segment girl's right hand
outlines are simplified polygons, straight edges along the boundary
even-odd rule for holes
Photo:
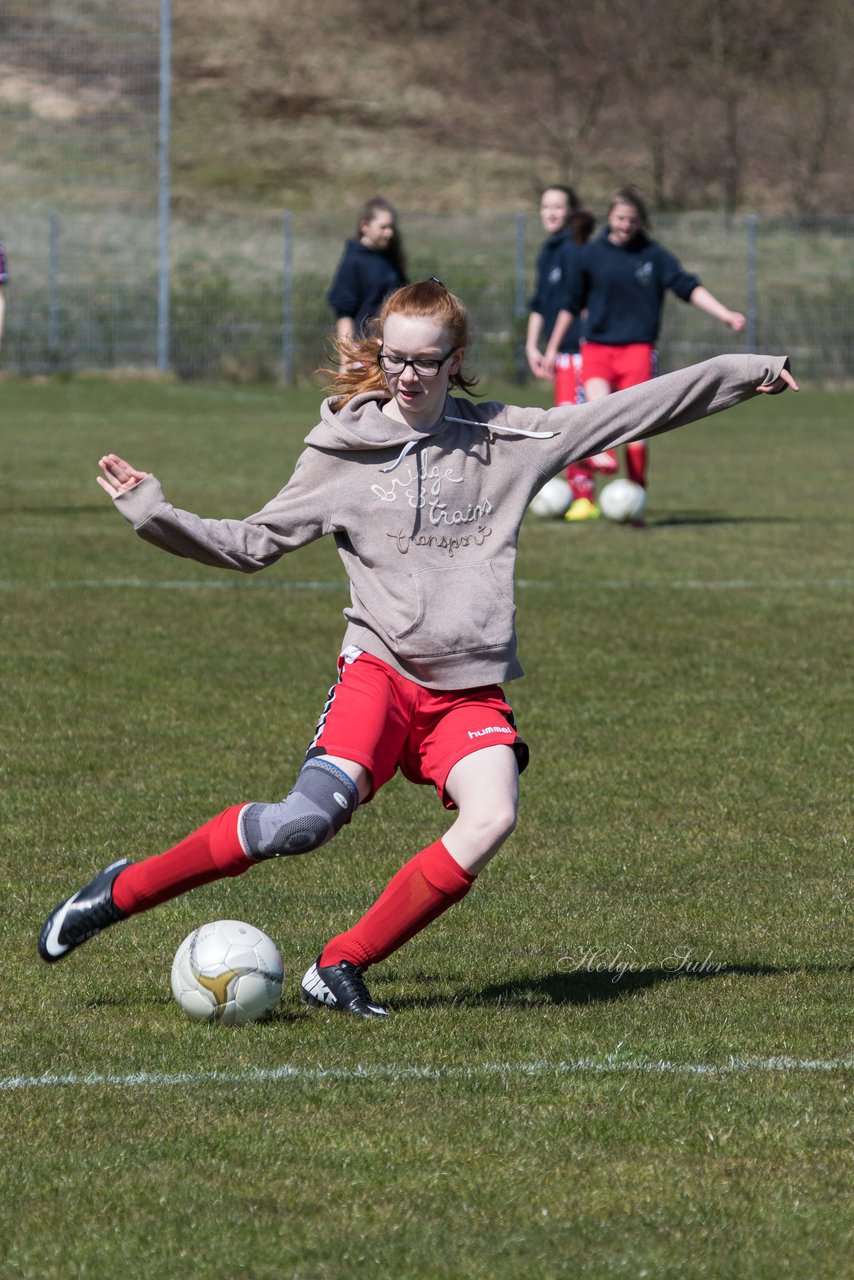
[[[789,371],[784,368],[781,372],[778,378],[771,383],[766,385],[761,385],[756,388],[758,392],[769,394],[778,394],[789,388],[796,392],[800,390],[799,385]]]
[[[543,369],[543,359],[542,354],[537,347],[526,347],[526,358],[530,369],[534,377],[542,380],[546,376]]]
[[[146,478],[149,473],[137,470],[115,454],[108,454],[100,459],[99,463],[103,476],[97,476],[97,482],[111,498],[115,498],[129,491]]]

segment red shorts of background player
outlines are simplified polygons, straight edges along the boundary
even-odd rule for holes
[[[508,745],[514,750],[520,773],[527,767],[529,751],[516,732],[512,711],[498,684],[465,690],[439,691],[427,689],[405,678],[380,659],[350,647],[338,658],[339,678],[331,690],[306,758],[326,755],[342,757],[366,766],[372,777],[371,797],[400,770],[410,782],[434,785],[447,809],[456,807],[444,790],[448,774],[458,761],[477,750],[496,745]]]
[[[657,372],[657,351],[651,343],[637,343],[622,345],[608,345],[587,341],[583,345],[582,358],[582,375],[585,383],[591,379],[602,379],[610,385],[611,390],[615,391],[638,385],[653,378]]]

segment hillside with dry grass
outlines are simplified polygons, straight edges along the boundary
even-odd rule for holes
[[[848,86],[854,46],[843,0],[649,0],[591,0],[582,7],[559,0],[469,0],[465,6],[409,0],[390,5],[374,0],[247,0],[175,0],[175,177],[179,199],[251,200],[321,210],[331,201],[354,204],[379,187],[408,208],[511,210],[530,200],[545,181],[571,181],[596,206],[617,183],[636,181],[660,208],[751,208],[772,212],[846,212],[854,210],[854,193],[845,155],[853,134]]]
[[[854,137],[854,115],[848,90],[854,45],[847,0],[593,0],[581,6],[562,0],[468,0],[465,5],[409,0],[173,0],[171,157],[174,201],[178,209],[288,208],[319,213],[356,204],[379,189],[406,210],[503,212],[531,206],[544,182],[570,181],[597,211],[613,186],[635,181],[657,209],[814,213],[854,211],[854,193],[847,160]],[[0,122],[9,145],[1,164],[5,190],[34,200],[97,181],[99,201],[151,182],[157,111],[157,0],[89,0],[78,5],[8,0],[0,14]]]
[[[357,0],[310,4],[248,0],[245,5],[225,5],[222,0],[186,0],[176,11],[174,180],[177,199],[193,202],[201,195],[230,202],[248,197],[275,205],[322,210],[329,202],[357,204],[377,188],[388,192],[405,207],[438,211],[473,208],[484,197],[498,209],[515,209],[554,168],[548,154],[511,147],[503,138],[474,138],[466,97],[489,96],[485,84],[458,84],[448,64],[450,37],[427,29],[401,40],[398,9],[392,8],[386,21],[370,20],[369,6]]]

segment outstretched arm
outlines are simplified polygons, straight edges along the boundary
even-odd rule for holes
[[[155,475],[136,469],[116,454],[107,454],[98,461],[102,474],[97,477],[100,487],[111,497],[118,512],[133,525],[140,537],[158,548],[203,564],[251,573],[277,561],[281,556],[322,536],[328,530],[333,482],[329,483],[329,464],[324,454],[306,449],[287,485],[258,512],[243,519],[210,519],[173,506],[167,500]]]
[[[574,460],[681,427],[726,410],[756,395],[799,389],[785,356],[743,355],[717,356],[710,360],[651,380],[582,405],[537,410],[515,406],[473,406],[472,417],[494,423],[497,429],[534,435],[535,443],[520,442],[519,450],[541,475],[551,475]]]
[[[689,301],[700,309],[723,323],[736,333],[742,332],[746,326],[746,317],[741,313],[730,310],[723,304],[706,288],[702,285],[697,285],[690,294]]]
[[[758,393],[773,394],[789,389],[799,390],[785,358],[747,355],[717,357],[580,406],[545,411],[543,425],[562,424],[567,444],[574,439],[573,455],[568,460],[662,433],[708,417],[744,401]]]

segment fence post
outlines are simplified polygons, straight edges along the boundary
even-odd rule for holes
[[[293,293],[293,215],[289,212],[284,212],[282,228],[283,236],[282,315],[281,366],[282,379],[286,386],[293,386],[295,381],[294,356]]]
[[[168,372],[170,355],[170,318],[169,314],[170,292],[169,248],[170,232],[170,161],[169,156],[170,122],[171,38],[171,0],[160,0],[159,94],[158,151],[158,219],[159,229],[156,355],[157,369],[161,372]]]
[[[759,322],[758,299],[757,244],[757,214],[748,214],[746,218],[746,262],[747,284],[747,323],[745,336],[747,352],[752,354],[758,352],[758,328]]]
[[[515,219],[515,289],[514,330],[517,323],[525,318],[527,313],[526,246],[526,214],[519,212]],[[524,384],[527,380],[527,366],[524,347],[524,340],[516,343],[516,379],[519,384]]]
[[[60,222],[59,215],[54,211],[50,211],[48,219],[48,300],[47,333],[48,362],[51,368],[56,368],[60,361],[59,304],[58,292],[59,284],[59,248]]]

